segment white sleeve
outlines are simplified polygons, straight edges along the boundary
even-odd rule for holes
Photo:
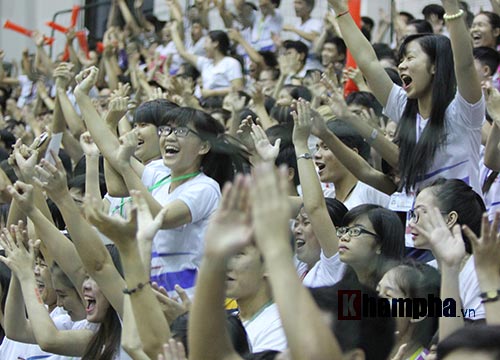
[[[202,73],[205,67],[207,67],[208,64],[210,64],[210,59],[207,58],[202,56],[198,56],[197,58],[197,62],[196,66],[198,71],[201,73]]]
[[[345,273],[346,265],[340,261],[339,253],[338,252],[330,258],[326,257],[322,250],[320,256],[321,265],[319,270],[318,275],[322,280],[330,285],[332,285],[340,281]]]
[[[392,89],[388,98],[387,103],[383,110],[384,115],[385,115],[393,121],[398,124],[403,114],[404,110],[406,106],[407,100],[406,92],[400,87],[396,85],[393,85]]]
[[[214,212],[218,205],[220,198],[220,191],[216,188],[217,184],[212,184],[204,182],[198,182],[191,185],[177,197],[177,199],[183,201],[188,207],[191,213],[192,221],[190,222],[194,223],[209,216]]]
[[[228,78],[229,82],[237,79],[242,79],[243,77],[241,66],[239,62],[236,59],[232,58],[228,58],[226,74]]]
[[[486,316],[484,306],[481,302],[481,299],[479,295],[481,293],[475,269],[473,256],[471,256],[462,270],[459,275],[459,288],[462,305],[462,310],[465,314],[456,314],[472,320],[484,319]]]
[[[477,103],[473,104],[468,103],[461,95],[458,91],[456,97],[454,101],[455,106],[454,109],[455,113],[451,115],[451,119],[456,119],[457,123],[459,121],[464,126],[470,129],[476,129],[481,128],[484,120],[486,111],[485,106],[485,99],[483,94],[480,99]]]

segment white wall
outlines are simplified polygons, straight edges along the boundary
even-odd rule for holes
[[[32,53],[36,49],[32,40],[22,35],[3,28],[5,21],[10,20],[29,29],[39,29],[48,35],[51,29],[45,25],[45,22],[51,21],[54,13],[61,10],[67,9],[71,9],[74,4],[83,5],[85,0],[0,0],[0,18],[2,27],[0,30],[0,48],[5,50],[6,54],[6,62],[15,59],[20,60],[22,50],[28,47]],[[64,36],[60,33],[56,33],[56,41],[54,44],[54,53],[63,51],[65,42]],[[58,16],[57,22],[63,25],[69,25],[70,19],[70,13]],[[79,20],[82,27],[83,22],[83,14],[81,14]]]

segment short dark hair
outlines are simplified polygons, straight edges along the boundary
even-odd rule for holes
[[[426,19],[432,15],[433,14],[437,15],[439,19],[443,19],[445,12],[444,8],[440,5],[436,4],[429,4],[423,8],[422,13]]]
[[[344,40],[341,38],[337,36],[328,36],[325,41],[324,44],[329,43],[331,43],[335,45],[339,54],[343,54],[345,56],[347,52],[347,47]]]
[[[156,100],[147,101],[138,106],[135,111],[133,119],[133,124],[140,123],[146,123],[155,125],[157,127],[162,125],[162,120],[166,112],[178,107],[178,105],[168,100],[164,99],[154,99]]]
[[[399,74],[395,69],[388,67],[384,69],[393,82],[395,84],[402,87],[403,83]]]
[[[382,43],[376,43],[372,45],[372,46],[376,54],[378,60],[387,59],[394,61],[394,63],[397,63],[397,59],[396,54],[390,47],[388,44]]]
[[[262,56],[265,64],[268,68],[277,68],[278,66],[278,62],[275,53],[270,51],[259,51],[258,53]]]
[[[461,349],[475,351],[479,353],[488,353],[495,359],[500,359],[500,345],[499,341],[500,337],[500,326],[496,325],[497,326],[479,326],[463,327],[444,339],[438,344],[437,351],[437,359],[439,360],[443,359],[454,352]]]
[[[403,16],[407,18],[407,22],[408,22],[415,19],[415,17],[410,13],[405,11],[401,11],[397,14],[400,16]]]
[[[370,147],[353,127],[349,125],[341,119],[333,120],[327,122],[327,126],[329,130],[333,132],[345,145],[352,149],[356,148],[358,152],[365,160],[369,158],[370,154]]]
[[[375,299],[379,297],[375,291],[357,282],[353,282],[342,280],[333,286],[327,287],[319,287],[309,289],[318,307],[323,311],[333,315],[333,320],[330,327],[340,346],[343,353],[356,349],[362,349],[367,360],[383,360],[387,359],[392,349],[395,342],[394,334],[396,329],[394,318],[369,317],[361,315],[359,320],[346,319],[348,320],[342,320],[338,319],[339,310],[339,292],[346,290],[350,290],[359,291],[359,293]]]
[[[348,95],[345,102],[349,105],[354,104],[363,106],[374,110],[377,116],[381,116],[382,114],[383,108],[374,95],[370,92],[360,91],[356,91],[358,92],[353,92]]]
[[[499,66],[500,62],[500,56],[497,50],[493,49],[489,47],[478,47],[473,49],[473,54],[474,58],[480,62],[482,66],[488,66],[490,70],[489,76],[491,76],[495,74]]]
[[[371,29],[373,29],[375,25],[375,24],[374,20],[370,17],[366,16],[362,16],[362,18],[361,18],[363,22],[371,27]]]
[[[292,49],[296,50],[299,54],[304,54],[304,58],[303,61],[305,63],[308,56],[309,51],[307,45],[300,41],[299,41],[288,40],[283,43],[283,47],[286,49]]]
[[[414,19],[410,21],[409,21],[407,25],[413,25],[418,33],[432,33],[434,32],[432,26],[427,20],[421,19]]]

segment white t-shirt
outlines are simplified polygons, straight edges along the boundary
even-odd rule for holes
[[[500,210],[500,176],[497,175],[489,190],[485,193],[483,193],[483,197],[488,215],[490,221],[493,221],[496,212]],[[481,186],[483,185],[493,171],[485,166],[481,158],[480,169],[480,182]]]
[[[344,204],[347,208],[349,210],[359,205],[368,204],[373,204],[381,206],[385,208],[389,207],[390,200],[390,196],[377,190],[374,188],[360,181],[358,181],[355,187],[349,197],[345,200]]]
[[[205,56],[206,54],[204,47],[205,42],[206,40],[206,36],[201,37],[196,43],[193,43],[193,41],[191,37],[191,35],[189,35],[186,39],[186,50],[190,53],[199,56]]]
[[[483,96],[476,104],[469,104],[458,92],[446,110],[445,117],[446,144],[438,148],[431,166],[423,180],[417,183],[417,189],[422,187],[438,178],[455,179],[461,179],[471,186],[477,193],[481,195],[481,187],[479,183],[479,173],[481,128],[485,115],[485,101]],[[384,114],[394,121],[399,122],[402,117],[407,101],[407,94],[401,87],[394,85],[389,96],[386,107],[384,109]],[[417,140],[427,122],[417,114],[416,124]]]
[[[341,262],[339,256],[338,252],[330,258],[327,258],[321,250],[320,259],[313,267],[305,276],[303,280],[303,285],[309,287],[314,287],[331,286],[335,284],[341,280],[345,272],[347,265]]]
[[[279,12],[280,11],[275,10],[274,16],[270,15],[264,17],[261,12],[257,12],[251,34],[251,42],[252,47],[259,51],[274,51],[274,43],[272,39],[272,33],[279,35],[281,33],[283,25],[283,18]]]
[[[486,316],[484,306],[481,302],[479,282],[476,274],[473,254],[468,260],[462,269],[459,275],[459,289],[462,306],[462,310],[465,314],[456,314],[462,317],[464,316],[470,320],[477,320],[484,319]],[[428,264],[436,268],[438,267],[436,260],[432,260]]]
[[[152,190],[152,195],[160,204],[164,205],[176,200],[181,200],[188,206],[192,219],[191,223],[172,229],[158,231],[153,241],[151,271],[151,280],[165,287],[167,291],[174,292],[174,286],[177,284],[186,289],[189,295],[193,294],[197,272],[203,252],[204,234],[210,217],[217,208],[221,195],[219,186],[217,182],[202,173],[184,183],[169,193],[170,183]],[[143,175],[154,182],[163,174],[157,176],[147,168]]]
[[[284,351],[287,347],[286,337],[281,322],[277,305],[274,302],[266,307],[254,318],[243,322],[248,337],[252,352],[255,353],[267,350]]]
[[[170,41],[167,45],[159,45],[155,50],[155,52],[159,53],[162,60],[167,62],[167,59],[171,58],[170,69],[170,74],[175,74],[183,63],[184,62],[182,58],[177,50],[174,42]]]
[[[297,29],[307,33],[315,32],[319,35],[321,33],[323,25],[323,20],[314,18],[310,18],[302,24],[301,18],[297,18],[297,19],[294,25]],[[308,49],[312,49],[312,42],[305,39],[301,37],[297,34],[293,34],[292,39],[296,41],[300,41],[307,45]]]
[[[199,56],[197,62],[197,68],[201,73],[203,88],[208,89],[222,89],[231,87],[231,81],[243,78],[241,65],[237,60],[231,57],[225,57],[215,65],[213,59]]]

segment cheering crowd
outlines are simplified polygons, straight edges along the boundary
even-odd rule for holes
[[[345,0],[328,0],[329,10],[322,19],[311,18],[316,0],[293,0],[297,23],[283,21],[279,0],[235,1],[231,8],[222,0],[196,0],[185,9],[175,0],[166,0],[171,18],[165,22],[143,12],[140,0],[131,9],[125,0],[113,0],[102,44],[84,47],[75,28],[69,28],[65,53],[50,58],[43,33],[32,32],[36,53],[11,54],[0,51],[0,354],[1,360],[32,359],[136,360],[338,359],[367,360],[500,359],[500,54],[500,0],[491,0],[491,10],[472,15],[466,1],[448,0],[422,8],[421,18],[395,8],[377,24],[367,16],[357,25]],[[223,21],[224,29],[214,30],[214,11]],[[346,59],[349,50],[357,65]],[[430,302],[416,310],[415,303]]]

